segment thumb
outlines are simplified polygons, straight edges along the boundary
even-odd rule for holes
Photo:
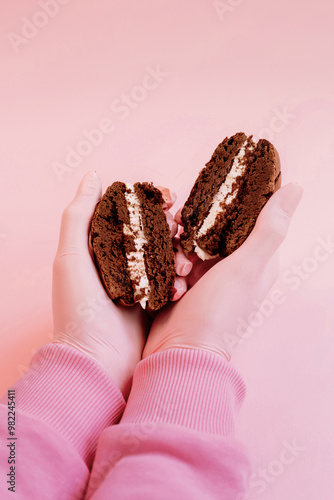
[[[72,253],[81,253],[89,252],[88,247],[88,236],[90,224],[97,203],[101,198],[102,190],[101,181],[94,170],[85,175],[81,181],[76,194],[73,200],[65,209],[62,215],[59,243],[57,252],[57,256]]]
[[[291,183],[277,190],[268,201],[263,208],[258,218],[253,230],[245,242],[240,248],[249,256],[254,252],[259,260],[259,262],[267,262],[283,242],[286,236],[291,221],[297,207],[302,197],[303,191],[303,187],[295,183]]]

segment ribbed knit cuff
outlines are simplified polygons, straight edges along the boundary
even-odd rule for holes
[[[29,414],[45,422],[71,442],[89,466],[93,458],[100,433],[108,426],[116,423],[119,419],[125,406],[125,401],[119,389],[100,365],[91,358],[69,346],[53,343],[41,347],[32,358],[28,372],[15,384],[18,415],[18,423],[20,413]]]
[[[234,367],[229,364],[223,357],[203,350],[191,349],[168,349],[147,357],[138,364],[134,374],[132,389],[122,418],[120,423],[161,423],[177,425],[202,432],[227,436],[233,435],[235,417],[244,399],[246,390],[244,382]]]

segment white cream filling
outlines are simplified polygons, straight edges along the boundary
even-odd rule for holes
[[[194,243],[194,251],[203,261],[206,260],[212,259],[216,257],[216,255],[213,256],[209,254],[203,250],[199,247],[196,241]]]
[[[143,245],[147,242],[143,229],[140,204],[139,200],[134,190],[133,185],[126,183],[127,191],[124,193],[129,213],[130,223],[123,225],[123,231],[125,235],[133,236],[136,250],[127,254],[127,261],[130,279],[135,284],[134,291],[134,299],[135,297],[144,293],[145,297],[139,301],[142,307],[145,309],[150,291],[150,287],[145,268]]]
[[[242,176],[246,169],[246,165],[244,162],[244,158],[246,151],[245,145],[246,147],[247,138],[233,160],[232,167],[226,178],[224,183],[221,185],[219,190],[213,198],[211,207],[208,214],[202,223],[196,234],[194,244],[194,251],[203,261],[217,257],[217,255],[211,256],[199,247],[196,240],[207,233],[214,225],[218,214],[222,212],[222,208],[224,205],[228,205],[234,200],[238,193],[238,189],[234,189],[235,182]],[[247,150],[250,151],[254,149],[256,145],[254,142]]]

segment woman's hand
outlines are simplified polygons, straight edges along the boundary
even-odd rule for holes
[[[277,251],[286,236],[291,219],[302,196],[302,187],[292,183],[277,191],[265,205],[252,232],[242,246],[224,260],[216,259],[203,262],[194,255],[189,256],[193,269],[188,278],[189,291],[177,303],[171,304],[161,311],[153,323],[143,354],[143,358],[162,350],[173,348],[193,348],[207,350],[230,358],[231,351],[240,339],[240,320],[247,322],[249,315],[255,312],[278,277]],[[179,249],[178,261],[186,262],[186,258]],[[180,222],[179,214],[176,219]]]
[[[143,312],[139,304],[131,308],[116,306],[110,299],[103,287],[97,270],[93,262],[88,241],[90,224],[96,205],[101,197],[101,182],[95,172],[89,172],[83,179],[72,202],[67,206],[62,215],[59,244],[53,267],[53,296],[54,342],[66,344],[75,348],[96,360],[112,378],[124,395],[128,394],[134,369],[140,359],[145,339],[145,332]]]
[[[62,217],[59,244],[53,267],[53,296],[54,342],[66,344],[75,348],[96,360],[112,378],[125,396],[129,393],[133,372],[141,357],[148,327],[148,320],[139,303],[131,307],[116,306],[106,293],[92,258],[92,250],[89,244],[89,229],[94,210],[102,195],[101,182],[95,172],[90,172],[81,181],[75,197],[64,211]],[[160,187],[165,201],[164,207],[173,237],[177,231],[177,225],[168,211],[174,202],[168,189]],[[178,295],[182,294],[186,287],[181,279],[181,289],[175,290]]]

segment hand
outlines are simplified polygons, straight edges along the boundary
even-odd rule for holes
[[[181,300],[161,311],[153,323],[143,354],[143,358],[162,350],[173,348],[188,348],[203,349],[225,356],[229,361],[232,349],[238,342],[240,319],[246,321],[250,314],[256,311],[278,277],[277,251],[286,236],[291,219],[302,196],[302,187],[292,183],[277,191],[269,200],[258,217],[255,227],[242,246],[226,258],[203,262],[194,255],[189,256],[193,266],[193,270],[188,279],[190,288]],[[233,343],[233,338],[238,340]]]
[[[129,307],[114,304],[105,291],[93,261],[92,249],[89,243],[89,232],[92,216],[102,193],[101,182],[95,172],[90,172],[81,181],[75,197],[65,210],[62,217],[59,244],[53,267],[53,296],[54,342],[72,346],[97,361],[113,379],[125,397],[128,395],[134,370],[140,360],[149,324],[149,320],[139,304]],[[174,202],[168,189],[160,187],[165,202],[164,207],[172,236],[176,234],[178,227],[169,211]],[[175,286],[175,299],[187,290],[184,280],[180,279]]]
[[[180,299],[183,296],[187,289],[187,281],[185,277],[188,275],[192,267],[192,265],[184,254],[180,252],[175,252],[175,260],[176,276],[174,284],[174,291],[170,301],[175,301]],[[169,210],[174,204],[176,200],[176,195],[171,196],[170,190],[164,187],[158,186],[157,187],[162,193],[165,203],[163,206],[170,229],[171,233],[171,237],[173,240],[173,244],[174,250],[178,245],[178,240],[175,238],[179,228],[179,225]],[[150,310],[149,315],[151,319],[157,316],[157,312]]]
[[[96,205],[101,197],[101,182],[95,172],[89,172],[81,181],[75,197],[63,212],[61,223],[59,244],[53,266],[53,294],[54,342],[69,345],[90,356],[101,365],[112,378],[124,395],[128,394],[134,369],[140,358],[145,339],[145,332],[142,309],[139,305],[129,308],[115,305],[110,299],[103,287],[97,270],[93,262],[88,243],[89,228]]]

